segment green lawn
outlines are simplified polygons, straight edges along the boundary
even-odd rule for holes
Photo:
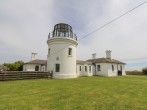
[[[74,79],[59,80],[51,79],[29,80],[24,80],[10,81],[0,82],[0,110],[147,110],[147,76],[126,76],[122,77],[82,77]]]

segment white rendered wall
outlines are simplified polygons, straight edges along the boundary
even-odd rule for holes
[[[106,64],[108,65],[108,76],[118,76],[118,73],[117,64],[111,63]],[[114,67],[114,71],[112,71],[112,64]]]
[[[69,38],[57,37],[56,38],[52,38],[48,40],[48,46],[50,50],[50,53],[48,53],[47,64],[47,71],[53,71],[53,78],[62,79],[71,78],[75,78],[77,77],[76,68],[76,50],[77,42],[74,40]],[[60,71],[58,72],[55,71],[56,68],[55,67],[56,64],[60,64]],[[68,49],[71,48],[72,48],[72,55],[68,55]]]
[[[122,65],[122,75],[126,75],[125,66],[126,65]]]
[[[40,68],[41,71],[46,71],[46,66],[41,66],[41,70]]]
[[[26,71],[26,65],[24,63],[23,67],[23,71]]]
[[[125,65],[123,64],[107,63],[96,63],[96,70],[95,68],[96,72],[95,70],[96,74],[96,75],[105,76],[118,76],[118,70],[120,70],[120,66],[122,66],[122,75],[126,75],[125,70]],[[97,71],[97,65],[101,65],[101,71]],[[114,67],[114,71],[112,71],[112,64]]]
[[[121,66],[122,68],[122,75],[126,75],[125,69],[125,65],[123,64],[118,64],[118,70],[121,70]]]
[[[44,64],[44,66],[33,64],[24,64],[23,67],[23,71],[35,71],[35,66],[39,66],[39,70],[37,71],[46,71],[46,66]]]
[[[108,67],[107,63],[96,63],[95,71],[95,75],[106,76],[108,76]],[[101,69],[99,72],[97,69],[97,65],[100,65]]]
[[[124,64],[120,64],[108,63],[108,76],[118,76],[118,70],[121,70],[120,66],[122,66],[122,75],[126,75],[125,70],[125,65]],[[112,71],[112,65],[114,65],[114,71]]]
[[[85,67],[81,64],[77,64],[76,71],[77,69],[77,76],[82,76],[80,75],[84,73],[84,71],[83,67]],[[81,72],[80,69],[80,65],[81,67]]]
[[[25,64],[24,66],[23,64],[23,71],[35,71],[35,67],[36,65],[29,64]]]
[[[77,75],[80,76],[93,76],[93,65],[83,64],[77,64]],[[87,66],[87,71],[85,71],[85,66]],[[91,70],[90,72],[89,66],[91,66]],[[81,67],[81,72],[80,69],[80,65]]]

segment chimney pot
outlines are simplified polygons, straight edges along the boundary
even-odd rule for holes
[[[112,59],[111,58],[111,50],[106,50],[106,58]]]
[[[31,56],[31,60],[35,60],[36,58],[37,53],[32,53]]]
[[[96,59],[96,53],[95,53],[93,54],[92,55],[92,59]]]

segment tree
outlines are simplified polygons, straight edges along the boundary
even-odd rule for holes
[[[23,66],[24,62],[22,61],[16,61],[14,64],[17,71],[22,71],[23,70]]]
[[[146,67],[142,69],[142,71],[146,76],[147,74],[147,67]]]
[[[17,61],[13,63],[4,63],[3,65],[7,67],[8,69],[8,71],[22,71],[23,70],[23,66],[24,62],[22,61]]]

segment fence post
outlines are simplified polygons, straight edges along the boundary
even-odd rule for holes
[[[5,80],[6,74],[6,70],[4,73],[4,77],[3,78],[5,82],[6,78]]]
[[[53,71],[51,71],[51,80],[53,77]]]
[[[53,71],[48,71],[47,76],[48,79],[50,77],[52,80],[53,76]]]

